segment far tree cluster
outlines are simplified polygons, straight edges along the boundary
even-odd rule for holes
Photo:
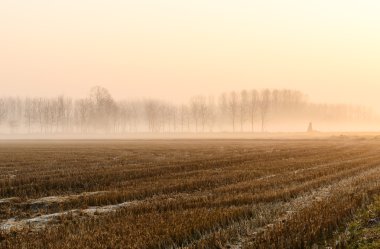
[[[299,91],[270,89],[258,90],[247,90],[224,93],[217,97],[211,96],[195,96],[185,103],[175,104],[164,101],[152,99],[138,100],[115,100],[106,88],[97,86],[92,89],[87,97],[79,99],[75,99],[65,96],[59,96],[52,98],[28,98],[8,97],[0,98],[0,125],[2,132],[17,133],[105,133],[150,132],[154,133],[187,132],[266,132],[269,124],[280,124],[291,121],[296,122],[314,121],[349,122],[372,120],[374,116],[368,108],[343,104],[338,105],[313,103],[308,101],[306,96]]]

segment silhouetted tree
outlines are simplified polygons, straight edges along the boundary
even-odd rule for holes
[[[97,86],[91,89],[90,94],[87,98],[74,100],[69,97],[61,96],[50,98],[28,98],[6,97],[0,98],[0,127],[2,133],[6,131],[13,132],[61,133],[76,132],[80,133],[99,132],[116,132],[120,133],[141,131],[160,132],[188,132],[192,130],[197,132],[214,131],[216,126],[220,131],[227,129],[236,132],[236,127],[240,120],[240,131],[244,131],[246,125],[249,121],[253,133],[256,121],[261,123],[261,130],[265,131],[269,121],[268,117],[270,112],[270,120],[274,125],[286,122],[303,124],[309,120],[324,122],[365,122],[377,120],[378,116],[373,114],[371,110],[366,107],[341,104],[318,104],[307,101],[306,96],[300,92],[286,89],[280,90],[276,89],[272,90],[266,89],[260,92],[255,90],[225,93],[221,94],[216,105],[213,97],[198,96],[191,98],[188,103],[179,105],[163,101],[148,99],[144,101],[126,100],[116,102],[106,88]]]
[[[260,106],[261,122],[261,129],[263,133],[265,130],[265,124],[269,109],[270,103],[270,98],[271,92],[267,89],[266,89],[261,92],[260,100],[259,104],[260,102],[259,108]]]
[[[259,103],[259,94],[257,90],[253,90],[250,92],[249,101],[249,110],[251,126],[251,132],[254,132],[254,121],[258,107]]]
[[[4,120],[5,118],[7,113],[7,109],[5,105],[5,101],[2,99],[0,99],[0,125]]]
[[[228,104],[228,109],[230,114],[232,125],[232,129],[234,133],[235,131],[235,125],[237,113],[238,105],[238,98],[236,92],[232,91],[234,92],[231,92],[229,97]]]
[[[249,101],[248,96],[248,92],[245,90],[244,89],[241,93],[239,105],[240,107],[240,131],[243,132],[244,130],[244,124],[246,120],[247,116],[248,109],[249,105],[248,106]]]

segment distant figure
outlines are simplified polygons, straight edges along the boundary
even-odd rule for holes
[[[307,132],[309,133],[313,132],[312,122],[310,122],[308,127]]]

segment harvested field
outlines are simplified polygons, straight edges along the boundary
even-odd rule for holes
[[[17,141],[0,143],[0,248],[306,248],[331,242],[334,231],[349,220],[356,211],[369,204],[380,191],[380,141],[376,139],[344,138],[335,137],[330,139],[300,140],[206,140],[108,141]]]

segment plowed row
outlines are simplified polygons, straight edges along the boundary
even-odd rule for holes
[[[370,202],[380,191],[380,142],[369,139],[354,140],[323,139],[319,140],[248,140],[126,141],[77,141],[1,142],[0,150],[0,248],[233,248],[304,248],[323,243],[339,225],[347,221],[358,208]]]

